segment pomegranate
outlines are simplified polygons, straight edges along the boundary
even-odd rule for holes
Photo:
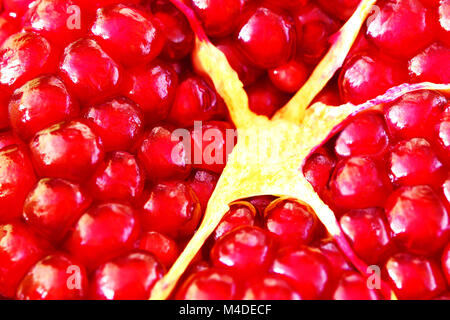
[[[414,299],[445,299],[450,289],[450,56],[448,0],[382,0],[372,9],[373,0],[244,0],[98,0],[4,0],[0,9],[0,298],[28,300],[87,299],[100,300],[154,299],[289,300],[316,299],[355,300]]]

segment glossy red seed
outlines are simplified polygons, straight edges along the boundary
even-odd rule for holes
[[[183,141],[179,141],[179,136],[176,131],[172,131],[168,128],[158,126],[153,128],[150,132],[146,134],[138,149],[138,158],[143,164],[147,172],[148,177],[153,180],[163,180],[177,178],[183,178],[188,176],[192,168],[189,150]],[[187,137],[182,137],[190,142],[190,136],[187,130],[180,133],[186,133]]]
[[[305,177],[310,184],[314,187],[315,191],[321,194],[328,184],[331,175],[333,171],[336,164],[336,160],[330,155],[326,152],[317,152],[312,155],[307,159],[303,168],[303,172]]]
[[[138,246],[139,249],[150,253],[154,255],[168,270],[178,257],[180,252],[178,244],[172,239],[158,232],[151,231],[143,234],[138,241],[139,245]]]
[[[389,224],[392,231],[392,235],[396,242],[410,252],[425,255],[429,255],[434,253],[441,249],[448,239],[450,227],[448,214],[444,206],[435,192],[428,186],[408,186],[396,190],[389,198],[386,204],[386,213]]]
[[[223,37],[231,34],[235,30],[243,5],[243,0],[211,0],[207,1],[199,0],[192,0],[192,6],[195,12],[202,23],[207,35],[214,37]]]
[[[342,157],[358,156],[381,155],[387,148],[389,143],[389,139],[385,129],[384,121],[380,116],[374,113],[365,113],[360,115],[353,120],[342,130],[337,139],[335,145],[335,153]]]
[[[87,292],[88,282],[86,271],[83,265],[79,264],[70,257],[62,253],[56,253],[46,257],[38,262],[32,267],[21,281],[17,290],[17,299],[24,300],[78,300],[84,298]]]
[[[190,77],[185,80],[178,86],[173,104],[170,111],[168,120],[172,123],[185,127],[193,126],[194,121],[200,121],[217,120],[223,118],[226,113],[224,102],[221,97],[217,94],[213,88],[208,85],[204,79],[197,77]]]
[[[334,205],[340,208],[354,209],[371,207],[383,205],[392,188],[388,179],[387,174],[382,166],[369,158],[365,157],[352,157],[339,163],[336,168],[333,176],[330,182],[331,194]]]
[[[230,206],[230,210],[226,213],[212,235],[213,239],[216,241],[224,236],[230,232],[242,226],[251,226],[255,225],[255,219],[256,211],[253,206],[249,203],[245,202],[239,202]]]
[[[358,273],[353,272],[347,274],[341,278],[336,289],[333,294],[333,299],[336,300],[381,300],[380,294],[373,288],[369,288],[368,284],[366,279]]]
[[[95,101],[100,101],[115,94],[118,88],[120,77],[120,72],[118,64],[110,58],[94,40],[88,39],[81,39],[74,42],[65,48],[60,67],[60,73],[64,81],[69,88],[82,102],[87,103]]]
[[[51,125],[76,117],[79,113],[79,106],[69,94],[64,84],[59,78],[52,76],[42,76],[29,81],[21,87],[14,91],[9,104],[9,118],[13,129],[23,140],[28,141],[39,131],[46,128]]]
[[[10,122],[8,112],[8,105],[10,97],[10,96],[7,92],[0,89],[0,129],[2,130],[6,129],[10,127]]]
[[[326,53],[330,45],[330,36],[338,30],[339,24],[328,15],[321,10],[316,4],[310,2],[303,7],[298,7],[295,13],[295,23],[297,35],[297,52],[307,64],[311,64],[315,66]],[[335,7],[333,11],[337,11]]]
[[[274,235],[282,247],[304,245],[309,244],[314,236],[317,226],[317,222],[314,214],[310,209],[295,201],[291,200],[283,200],[273,203],[267,207],[264,213],[264,222],[266,229]]]
[[[6,13],[7,13],[12,17],[16,18],[22,16],[27,10],[29,6],[33,1],[34,0],[4,0],[3,2],[3,6]]]
[[[267,206],[271,203],[277,199],[277,197],[271,195],[268,195],[264,196],[259,196],[251,197],[245,200],[252,204],[255,208],[256,209],[258,214],[262,217]]]
[[[110,259],[118,256],[133,248],[133,246],[138,237],[140,230],[137,215],[131,207],[125,205],[112,203],[107,203],[92,207],[83,214],[75,225],[72,232],[66,241],[65,247],[73,257],[80,261],[90,270]]]
[[[62,179],[52,178],[44,178],[37,183],[26,198],[23,208],[23,216],[27,224],[35,229],[41,235],[55,243],[59,242],[83,213],[89,206],[91,202],[91,197],[78,185]]]
[[[28,193],[31,189],[36,181],[36,179],[31,162],[27,154],[23,149],[23,148],[16,145],[12,145],[0,150],[0,221],[7,222],[13,219],[21,216],[23,203]]]
[[[394,181],[399,184],[404,185],[415,185],[422,184],[439,185],[445,177],[446,173],[443,165],[433,150],[430,144],[427,140],[420,138],[412,138],[414,139],[399,142],[393,149],[390,154],[389,163],[389,168]]]
[[[41,36],[31,32],[18,32],[9,37],[3,44],[0,49],[0,84],[4,89],[9,90],[17,88],[40,74],[50,73],[54,72],[56,65],[56,58],[49,42]]]
[[[195,125],[191,133],[192,142],[191,149],[191,158],[193,163],[193,167],[199,169],[206,170],[220,174],[223,170],[227,162],[228,156],[236,143],[237,134],[232,125],[227,122],[212,121],[210,122],[206,122],[200,125]]]
[[[163,6],[159,6],[153,10],[154,14],[154,20],[159,26],[166,39],[162,52],[162,56],[170,60],[180,60],[186,57],[191,52],[194,47],[195,40],[195,36],[184,14],[166,1]]]
[[[291,60],[285,64],[281,65],[276,68],[269,70],[269,76],[271,81],[278,89],[288,93],[295,93],[301,88],[308,78],[310,72],[308,68],[302,63],[296,60]]]
[[[287,102],[289,98],[287,94],[282,92],[275,87],[268,79],[264,79],[257,82],[250,86],[246,89],[249,100],[249,106],[252,111],[260,115],[264,115],[271,118],[277,110],[281,108]]]
[[[331,274],[333,282],[337,282],[340,278],[344,272],[354,270],[342,252],[337,246],[332,238],[326,238],[321,240],[317,245],[317,247],[322,254],[324,255],[328,262],[331,267]]]
[[[249,18],[239,31],[238,40],[242,53],[255,65],[261,68],[273,68],[278,66],[285,62],[290,58],[295,40],[295,33],[291,23],[288,18],[272,11],[266,8],[258,8],[254,14]]]
[[[434,35],[434,31],[432,27],[432,18],[427,8],[422,5],[419,0],[390,0],[381,5],[379,13],[375,15],[368,25],[367,30],[367,35],[379,49],[389,53],[390,55],[397,56],[401,58],[407,58],[412,56],[431,43]]]
[[[450,1],[448,0],[441,0],[440,3],[438,11],[439,13],[440,33],[440,41],[444,43],[446,46],[450,46]]]
[[[190,187],[185,182],[165,182],[157,185],[153,187],[147,200],[143,207],[141,217],[143,225],[143,229],[147,231],[157,231],[177,239],[191,236],[195,231],[201,219],[201,208],[197,197]]]
[[[10,146],[15,145],[23,147],[25,146],[21,139],[11,131],[2,131],[4,132],[0,132],[0,150]]]
[[[90,21],[90,15],[79,7],[79,1],[75,0],[41,0],[33,2],[24,18],[23,24],[24,28],[41,34],[53,43],[59,45],[63,46],[81,37],[87,31],[87,25]]]
[[[450,48],[442,45],[438,43],[434,43],[409,61],[409,70],[411,77],[414,81],[420,82],[449,83],[450,81],[450,74],[445,71],[450,69]]]
[[[90,127],[79,121],[72,121],[54,125],[44,130],[37,133],[30,143],[30,146],[33,162],[38,173],[42,176],[62,178],[75,181],[82,181],[93,173],[96,167],[103,158],[103,148],[100,140]]]
[[[133,68],[128,70],[124,78],[123,89],[124,95],[137,103],[143,112],[147,123],[155,123],[163,120],[168,116],[170,108],[174,100],[176,91],[178,84],[178,77],[174,69],[167,63],[158,60],[146,65]]]
[[[105,151],[122,150],[127,150],[131,148],[138,137],[142,133],[143,127],[143,117],[141,112],[133,102],[124,98],[116,98],[91,107],[84,110],[84,117],[88,122],[91,127],[101,139]]]
[[[156,282],[164,275],[164,269],[160,263],[150,254],[140,251],[130,253],[126,255],[112,260],[100,266],[95,273],[92,281],[90,290],[92,299],[101,300],[145,300],[149,298],[151,290]]]
[[[433,128],[434,122],[442,110],[443,106],[447,103],[447,99],[442,95],[436,92],[430,91],[419,91],[417,92],[407,93],[395,102],[385,108],[384,112],[387,125],[391,134],[398,139],[409,139],[417,137],[421,137],[428,138],[434,136]]]
[[[435,134],[437,141],[436,146],[437,144],[437,151],[440,158],[446,161],[448,165],[450,162],[450,113],[446,112],[442,114],[442,115],[435,125],[435,130],[436,130]]]
[[[246,286],[243,296],[242,300],[301,300],[302,298],[298,292],[293,288],[285,277],[278,275],[266,275],[254,280]]]
[[[100,165],[88,183],[88,187],[92,196],[101,201],[112,201],[127,202],[131,204],[142,195],[145,183],[145,174],[136,159],[132,154],[122,151],[118,151],[110,154],[106,157],[105,162]]]
[[[393,244],[391,240],[389,227],[388,227],[384,217],[384,210],[380,208],[369,208],[367,209],[354,210],[346,213],[340,219],[340,225],[343,231],[348,238],[356,254],[366,262],[369,264],[375,264],[385,257],[386,253],[391,249]]]
[[[26,226],[20,222],[12,222],[14,223],[0,225],[0,294],[5,297],[14,298],[16,294],[16,289],[19,283],[30,267],[43,257],[49,248],[47,244],[43,242]]]
[[[385,61],[378,57],[366,55],[357,55],[349,59],[344,66],[341,72],[339,81],[341,96],[344,100],[354,104],[358,104],[374,98],[384,93],[393,86],[406,82],[406,74],[396,63]]]
[[[429,259],[412,255],[407,253],[399,253],[388,260],[385,266],[385,271],[391,284],[398,298],[407,300],[422,299],[426,300],[435,297],[444,291],[446,288],[445,280],[437,264],[433,261]]]
[[[152,21],[146,14],[135,8],[120,4],[104,8],[97,11],[96,19],[91,29],[94,38],[102,47],[112,57],[118,62],[126,66],[132,66],[149,62],[158,56],[162,50],[165,42],[165,39],[157,24]]]
[[[216,185],[219,178],[216,174],[201,170],[196,170],[188,181],[190,187],[191,187],[197,196],[199,200],[202,209],[205,210],[208,202],[214,190]]]
[[[210,253],[210,258],[214,266],[225,269],[233,273],[238,277],[246,279],[253,276],[257,273],[268,269],[272,261],[274,253],[272,241],[269,234],[265,231],[257,227],[251,226],[243,226],[225,235],[215,243]]]
[[[176,294],[175,298],[178,300],[231,300],[236,299],[239,291],[238,283],[234,277],[228,272],[223,270],[211,268],[203,271],[198,272],[193,274],[185,281]]]
[[[283,275],[291,279],[292,282],[296,289],[304,299],[319,299],[323,296],[329,285],[331,271],[330,266],[326,258],[317,250],[307,247],[298,248],[292,248],[279,251],[270,270],[273,273]]]

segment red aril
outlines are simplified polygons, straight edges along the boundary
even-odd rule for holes
[[[287,94],[282,92],[275,87],[268,79],[262,79],[247,88],[247,92],[249,100],[249,106],[251,110],[257,114],[266,116],[270,118],[274,115],[274,113],[282,107],[288,100]]]
[[[216,228],[213,234],[212,233],[212,238],[216,241],[223,237],[230,232],[242,226],[251,226],[255,225],[255,218],[256,212],[254,208],[250,203],[244,202],[238,202],[230,206],[230,210],[226,213],[219,225]]]
[[[280,90],[289,93],[295,93],[301,88],[308,78],[310,72],[308,68],[301,62],[296,60],[292,60],[273,69],[269,69],[269,76],[272,83]]]
[[[193,190],[197,196],[199,200],[202,210],[206,210],[207,204],[214,190],[216,185],[219,178],[216,174],[206,171],[200,170],[196,170],[198,171],[194,171],[189,181],[189,185]]]
[[[152,254],[168,269],[169,269],[178,257],[180,252],[178,244],[172,239],[158,232],[152,231],[143,234],[138,241],[138,249],[148,252]]]
[[[368,287],[367,281],[364,277],[359,274],[355,272],[351,272],[342,277],[339,282],[338,285],[333,294],[333,299],[336,300],[381,300],[380,294],[374,289]]]
[[[450,83],[450,77],[447,71],[450,67],[450,48],[442,45],[439,43],[434,43],[409,61],[409,70],[412,80],[419,82],[425,82],[425,81],[437,83]]]
[[[242,299],[245,300],[301,300],[302,298],[285,277],[278,275],[266,275],[251,281],[246,287]]]

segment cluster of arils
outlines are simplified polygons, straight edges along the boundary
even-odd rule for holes
[[[156,282],[161,279],[198,228],[220,175],[225,167],[229,144],[226,130],[234,128],[225,103],[207,75],[200,73],[191,60],[198,39],[183,12],[167,0],[2,0],[0,16],[0,296],[11,299],[148,299]],[[448,206],[450,183],[447,179],[450,143],[448,97],[436,92],[421,91],[406,95],[384,109],[360,115],[309,159],[304,169],[306,177],[335,212],[356,253],[368,263],[381,265],[399,298],[432,298],[446,291],[444,275],[450,274],[450,249],[441,252],[448,241]],[[261,197],[235,203],[206,244],[175,293],[176,298],[315,299],[383,298],[377,287],[367,286],[367,279],[353,269],[308,205],[287,198]],[[357,7],[359,0],[301,0],[186,0],[214,44],[224,53],[246,87],[251,111],[271,117],[300,89],[331,46],[335,34]],[[339,73],[316,99],[328,104],[358,103],[377,96],[393,86],[410,81],[449,82],[449,0],[392,0],[379,2]],[[177,128],[187,133],[190,144],[173,138]],[[433,259],[443,256],[442,271]]]

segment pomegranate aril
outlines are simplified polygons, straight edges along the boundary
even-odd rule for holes
[[[71,91],[84,103],[89,103],[102,100],[117,93],[121,74],[121,71],[118,64],[107,55],[97,43],[91,39],[81,39],[72,43],[65,48],[59,69],[63,79]]]
[[[385,265],[384,270],[391,284],[394,291],[398,298],[407,300],[422,299],[430,299],[437,296],[446,290],[446,285],[444,277],[437,263],[432,260],[407,253],[399,253],[390,258]]]
[[[381,300],[380,294],[374,289],[368,287],[367,281],[364,277],[359,274],[355,272],[350,272],[352,273],[345,274],[340,280],[337,287],[334,292],[333,297],[334,300]]]
[[[275,200],[277,199],[277,197],[269,195],[265,195],[267,196],[258,196],[249,198],[245,200],[252,204],[255,208],[256,209],[258,214],[262,217],[267,206]]]
[[[87,293],[88,287],[88,280],[85,268],[70,257],[62,253],[56,253],[46,257],[38,262],[32,267],[21,281],[17,290],[17,299],[24,300],[78,300],[84,298]]]
[[[143,112],[147,123],[155,123],[166,119],[169,113],[172,104],[174,100],[176,91],[178,84],[178,76],[173,68],[169,64],[159,60],[157,60],[146,65],[128,69],[125,74],[122,86],[123,94],[137,103]]]
[[[138,152],[138,157],[146,169],[148,177],[152,180],[163,180],[177,178],[184,178],[188,176],[192,168],[189,157],[189,151],[183,141],[177,141],[180,137],[176,135],[177,132],[165,127],[158,126],[153,128],[150,132],[144,135],[144,138],[139,147]]]
[[[41,34],[53,43],[58,45],[63,46],[81,37],[86,32],[88,23],[90,23],[90,15],[79,7],[79,1],[75,0],[39,0],[32,3],[27,13],[24,18],[23,25],[24,29],[33,31]]]
[[[301,295],[297,292],[285,277],[278,275],[266,275],[259,278],[253,280],[248,284],[246,286],[242,299],[245,300],[300,300],[302,299]]]
[[[205,170],[220,174],[223,170],[227,162],[228,156],[236,143],[236,133],[231,124],[227,122],[212,121],[210,122],[206,122],[199,126],[196,124],[191,132],[192,143],[191,148],[191,160],[194,168]]]
[[[24,148],[14,145],[12,145],[0,150],[0,222],[8,222],[13,219],[21,216],[23,204],[29,192],[36,181],[36,177],[30,160]]]
[[[268,71],[271,82],[280,90],[289,93],[295,93],[301,88],[308,78],[310,71],[304,64],[296,60],[292,60],[286,63]]]
[[[52,241],[52,243],[58,243],[66,234],[72,226],[89,206],[91,202],[90,196],[77,185],[63,179],[51,178],[45,178],[40,180],[30,193],[25,201],[23,208],[23,216],[27,224],[35,229],[42,236]]]
[[[348,60],[341,72],[339,81],[341,97],[346,101],[356,104],[362,103],[384,93],[393,86],[398,85],[406,81],[407,77],[406,73],[398,64],[391,61],[384,61],[381,57],[372,55],[365,55],[357,54]]]
[[[431,146],[427,140],[420,138],[413,138],[413,139],[399,142],[390,153],[389,162],[389,169],[395,183],[402,185],[418,185],[422,184],[439,185],[445,177],[445,170],[442,164],[434,152]]]
[[[131,207],[125,205],[112,203],[107,203],[92,207],[82,215],[73,228],[73,230],[66,241],[65,247],[73,257],[80,261],[90,270],[105,262],[126,252],[132,248],[139,235],[140,229],[137,215]]]
[[[444,46],[439,43],[434,43],[409,61],[409,70],[411,77],[414,81],[421,82],[450,83],[450,74],[447,72],[450,68],[450,48]]]
[[[389,140],[387,133],[386,133],[383,119],[378,114],[370,113],[365,113],[352,120],[340,133],[335,144],[335,153],[342,157],[357,156],[381,155],[388,148]]]
[[[315,249],[307,247],[303,247],[299,248],[290,248],[279,251],[270,269],[272,273],[283,275],[291,279],[292,283],[303,299],[318,299],[323,298],[325,293],[328,289],[330,282],[331,268],[325,256],[319,251]]]
[[[144,300],[149,298],[150,292],[154,285],[164,274],[164,268],[151,254],[140,251],[132,252],[124,256],[119,257],[107,262],[99,267],[94,274],[90,289],[90,295],[92,299],[101,300]]]
[[[429,255],[437,252],[448,241],[450,228],[449,223],[449,216],[446,209],[437,195],[429,186],[406,186],[395,191],[388,199],[386,205],[386,214],[394,240],[409,252],[424,255]]]
[[[193,189],[199,200],[202,210],[206,210],[207,204],[214,190],[218,180],[219,176],[213,173],[206,171],[200,170],[196,170],[192,175],[188,182],[189,186]]]
[[[185,281],[176,294],[175,298],[178,300],[232,300],[236,299],[240,289],[238,283],[232,274],[224,270],[211,268],[194,273]]]
[[[367,157],[352,157],[342,161],[336,166],[335,172],[330,182],[332,203],[338,208],[345,209],[356,209],[380,206],[382,207],[392,188],[386,171],[381,164]]]
[[[122,150],[129,150],[142,132],[143,126],[143,117],[140,111],[132,101],[119,97],[91,107],[84,110],[84,118],[87,120],[91,127],[98,135],[101,139],[105,151]]]
[[[20,222],[12,222],[14,223],[0,225],[0,294],[5,297],[10,298],[14,298],[16,294],[16,290],[21,280],[32,265],[44,256],[49,249],[49,245],[37,237],[27,226]]]
[[[397,139],[409,139],[417,137],[421,137],[428,138],[433,137],[433,130],[434,122],[441,112],[443,107],[447,103],[447,99],[442,95],[436,92],[426,90],[405,94],[395,102],[384,109],[385,118],[390,133]]]
[[[4,132],[0,132],[0,150],[13,145],[21,146],[23,148],[25,145],[19,137],[11,131],[2,131]]]
[[[44,130],[37,133],[30,143],[30,147],[33,161],[38,174],[42,176],[61,178],[80,182],[91,175],[103,157],[103,147],[101,141],[89,126],[79,121],[72,121],[54,125]]]
[[[20,17],[24,14],[25,14],[33,0],[4,0],[3,3],[4,11],[11,17],[16,18]]]
[[[446,46],[450,46],[450,1],[448,0],[441,0],[440,3],[438,11],[439,13],[439,21],[441,29],[440,30],[440,41],[444,43]]]
[[[201,207],[197,197],[193,191],[186,183],[173,181],[164,183],[157,184],[152,188],[147,200],[143,207],[141,215],[141,219],[144,231],[156,231],[177,239],[189,237],[194,233],[202,217]]]
[[[153,254],[168,270],[179,256],[179,247],[177,243],[172,239],[158,232],[151,231],[143,234],[138,241],[138,249],[148,252]]]
[[[264,224],[266,229],[274,235],[281,247],[304,245],[308,245],[314,237],[317,227],[317,221],[314,213],[306,206],[293,200],[286,199],[284,200],[278,200],[269,205],[265,210],[264,215]]]
[[[76,102],[69,94],[63,82],[58,78],[54,76],[41,76],[28,82],[24,85],[16,90],[14,92],[9,103],[9,118],[13,129],[23,140],[28,141],[39,131],[51,125],[74,118],[79,115],[79,107]]]
[[[342,252],[331,238],[323,239],[316,245],[320,252],[324,255],[328,262],[331,268],[331,274],[333,282],[337,282],[337,281],[341,276],[344,272],[354,270]]]
[[[206,33],[212,37],[223,37],[231,34],[235,29],[239,19],[239,16],[243,8],[244,1],[240,0],[211,0],[207,1],[199,0],[192,0],[192,7],[202,23]]]
[[[0,85],[5,90],[15,89],[32,79],[41,74],[50,73],[55,71],[57,64],[56,56],[49,42],[43,37],[31,32],[19,32],[10,36],[3,44],[0,49]]]
[[[318,151],[309,157],[306,162],[303,168],[303,172],[305,177],[310,184],[314,187],[315,191],[320,194],[324,191],[327,186],[331,176],[336,164],[336,160],[329,154],[325,151]]]
[[[368,25],[367,30],[367,34],[370,40],[381,50],[386,52],[390,55],[402,58],[409,58],[431,43],[434,36],[433,24],[431,20],[430,11],[421,4],[419,0],[390,0],[381,5],[381,11],[375,15]]]
[[[123,65],[128,66],[132,66],[149,62],[158,56],[162,50],[165,42],[164,36],[156,23],[149,17],[138,9],[119,4],[120,5],[111,6],[97,10],[97,15],[94,23],[91,28],[91,32],[95,39],[110,56]]]
[[[5,91],[1,89],[0,90],[0,130],[3,130],[8,128],[11,126],[8,113],[8,105],[10,98],[10,94]]]
[[[248,87],[246,91],[249,99],[249,106],[251,110],[257,114],[266,116],[269,118],[271,118],[277,110],[281,108],[288,100],[289,96],[285,93],[279,90],[267,79],[262,79]]]
[[[164,6],[158,6],[153,10],[154,14],[154,21],[158,24],[161,31],[164,35],[166,39],[162,52],[163,57],[170,60],[179,60],[185,58],[194,49],[195,37],[185,16],[176,8],[168,2],[164,2]]]
[[[437,122],[435,126],[435,134],[437,142],[436,144],[438,155],[447,163],[445,164],[450,164],[450,112],[445,112]]]
[[[90,192],[95,199],[102,201],[112,201],[127,202],[131,204],[142,195],[145,184],[145,174],[134,155],[123,151],[119,151],[111,153],[107,156],[104,163],[99,166],[97,170],[88,182],[88,187]]]
[[[223,237],[228,233],[242,226],[251,226],[255,225],[256,210],[250,203],[244,202],[238,202],[230,206],[230,210],[226,213],[212,235],[213,239],[216,241]]]
[[[386,254],[393,249],[393,244],[391,240],[389,228],[384,218],[384,210],[380,208],[369,208],[367,209],[353,210],[343,215],[340,219],[340,225],[343,231],[348,238],[356,254],[369,264],[375,264],[386,258]]]
[[[270,235],[267,231],[254,226],[243,226],[226,234],[215,243],[210,253],[210,258],[214,266],[228,270],[240,278],[247,279],[258,273],[268,269],[273,260],[274,252],[274,245]]]
[[[250,61],[256,66],[265,69],[277,67],[287,61],[291,56],[295,41],[295,32],[291,22],[288,17],[279,14],[267,8],[261,8],[257,9],[241,28],[238,35],[238,41],[241,51],[246,57]]]
[[[185,79],[177,88],[174,101],[170,111],[168,119],[171,123],[185,127],[193,126],[194,121],[199,121],[218,120],[222,118],[226,115],[226,110],[224,101],[222,99],[215,91],[203,78],[196,76]]]

